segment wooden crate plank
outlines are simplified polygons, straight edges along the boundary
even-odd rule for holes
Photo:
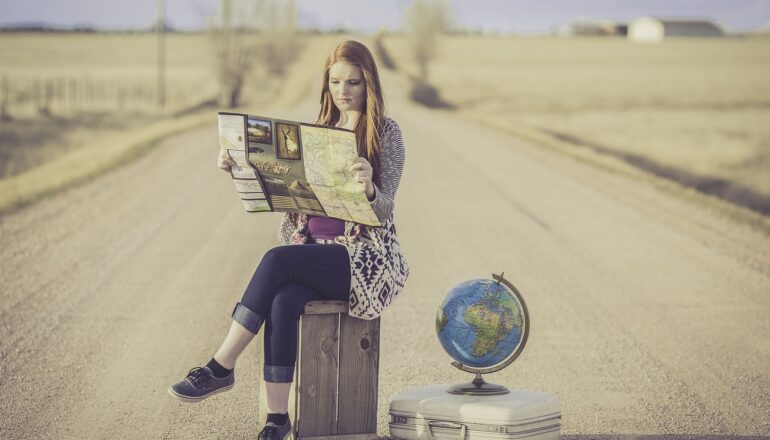
[[[304,309],[304,314],[314,314],[337,313],[348,313],[348,301],[319,300],[307,302]]]
[[[333,435],[337,434],[337,393],[339,346],[339,314],[321,314],[317,315],[301,315],[300,356],[297,364],[300,368],[298,388],[298,402],[297,433],[299,437]]]
[[[344,313],[341,317],[340,332],[340,352],[339,419],[337,425],[337,434],[348,434],[371,433],[377,431],[378,364],[379,360],[379,329],[380,319],[366,320],[355,318]]]

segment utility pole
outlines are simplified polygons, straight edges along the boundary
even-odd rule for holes
[[[233,47],[230,43],[231,33],[230,21],[231,17],[231,4],[230,0],[220,0],[221,14],[221,21],[219,24],[220,39],[221,46],[219,54],[219,68],[221,99],[226,105],[230,106],[232,100],[231,97],[231,77],[232,73],[230,68],[233,58]]]
[[[166,19],[165,0],[158,0],[156,25],[158,34],[158,69],[157,88],[158,92],[157,97],[157,103],[160,110],[164,110],[165,104],[165,37]]]

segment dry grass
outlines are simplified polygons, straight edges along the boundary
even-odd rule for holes
[[[170,110],[159,112],[152,101],[129,112],[117,112],[114,107],[85,109],[52,108],[52,116],[42,116],[24,109],[14,113],[14,107],[9,108],[14,120],[0,123],[0,213],[22,206],[44,196],[107,171],[146,151],[166,136],[202,124],[215,124],[217,107],[210,107],[182,116],[174,116]],[[14,79],[33,76],[86,75],[95,80],[103,79],[117,83],[130,80],[155,85],[155,37],[151,35],[78,35],[0,34],[0,73]],[[298,61],[280,78],[265,78],[256,73],[250,77],[244,92],[244,104],[240,111],[267,112],[266,107],[290,106],[303,98],[311,85],[316,85],[326,55],[342,36],[320,36],[307,41]],[[182,87],[193,104],[216,94],[216,78],[209,38],[205,35],[169,35],[167,50],[169,83]]]
[[[430,82],[438,88],[442,97],[474,118],[485,119],[497,126],[508,126],[514,131],[537,131],[569,144],[595,147],[599,151],[682,174],[687,179],[706,182],[721,181],[770,198],[770,124],[765,123],[770,119],[770,39],[673,39],[659,45],[639,45],[613,38],[586,38],[576,39],[542,38],[447,37],[442,41],[440,54],[431,68]],[[385,47],[405,72],[414,75],[418,68],[409,62],[407,40],[397,37],[385,38]]]
[[[172,134],[210,122],[211,117],[207,114],[197,114],[184,117],[162,120],[146,126],[141,130],[132,130],[124,132],[101,133],[99,140],[83,144],[67,153],[39,163],[34,167],[22,173],[0,180],[0,213],[8,212],[31,203],[42,197],[87,180],[138,157],[153,147],[162,139]]]
[[[162,110],[157,107],[154,95],[157,83],[157,37],[149,34],[14,34],[0,34],[0,75],[7,82],[11,100],[6,108],[12,120],[0,122],[0,179],[14,176],[98,141],[119,138],[122,133],[127,137],[138,130],[183,109],[192,107],[217,93],[211,52],[206,34],[169,35],[167,41],[167,59],[168,107]],[[65,96],[54,98],[49,107],[50,115],[38,114],[36,100],[30,93],[35,83],[44,84],[48,81],[62,82]],[[119,88],[132,92],[138,90],[152,94],[128,100],[122,106],[113,94]],[[71,85],[79,90],[77,95],[69,95]]]
[[[75,81],[81,95],[87,95],[84,82],[90,82],[93,89],[90,98],[82,96],[74,102],[54,101],[52,110],[58,115],[69,114],[73,108],[79,111],[92,109],[118,111],[118,100],[113,96],[121,86],[131,95],[137,88],[150,95],[136,103],[142,112],[155,111],[155,98],[157,79],[157,36],[149,34],[0,34],[0,57],[3,61],[0,72],[9,82],[13,101],[8,109],[12,115],[35,116],[31,97],[19,103],[14,95],[31,93],[35,81],[65,81],[67,90],[71,82]],[[217,91],[213,58],[209,37],[204,34],[168,34],[166,42],[166,69],[168,106],[172,110],[183,108],[215,95]],[[94,96],[100,93],[111,95],[105,98]],[[128,104],[136,108],[132,99]]]

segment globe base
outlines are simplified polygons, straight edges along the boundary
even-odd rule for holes
[[[447,392],[460,395],[501,395],[509,393],[511,391],[503,385],[488,383],[483,380],[480,373],[476,373],[475,379],[471,383],[456,384],[450,387]]]

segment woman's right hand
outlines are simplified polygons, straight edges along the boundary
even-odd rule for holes
[[[226,149],[220,149],[217,162],[217,166],[224,171],[230,172],[231,168],[237,165],[235,161],[230,156]]]

